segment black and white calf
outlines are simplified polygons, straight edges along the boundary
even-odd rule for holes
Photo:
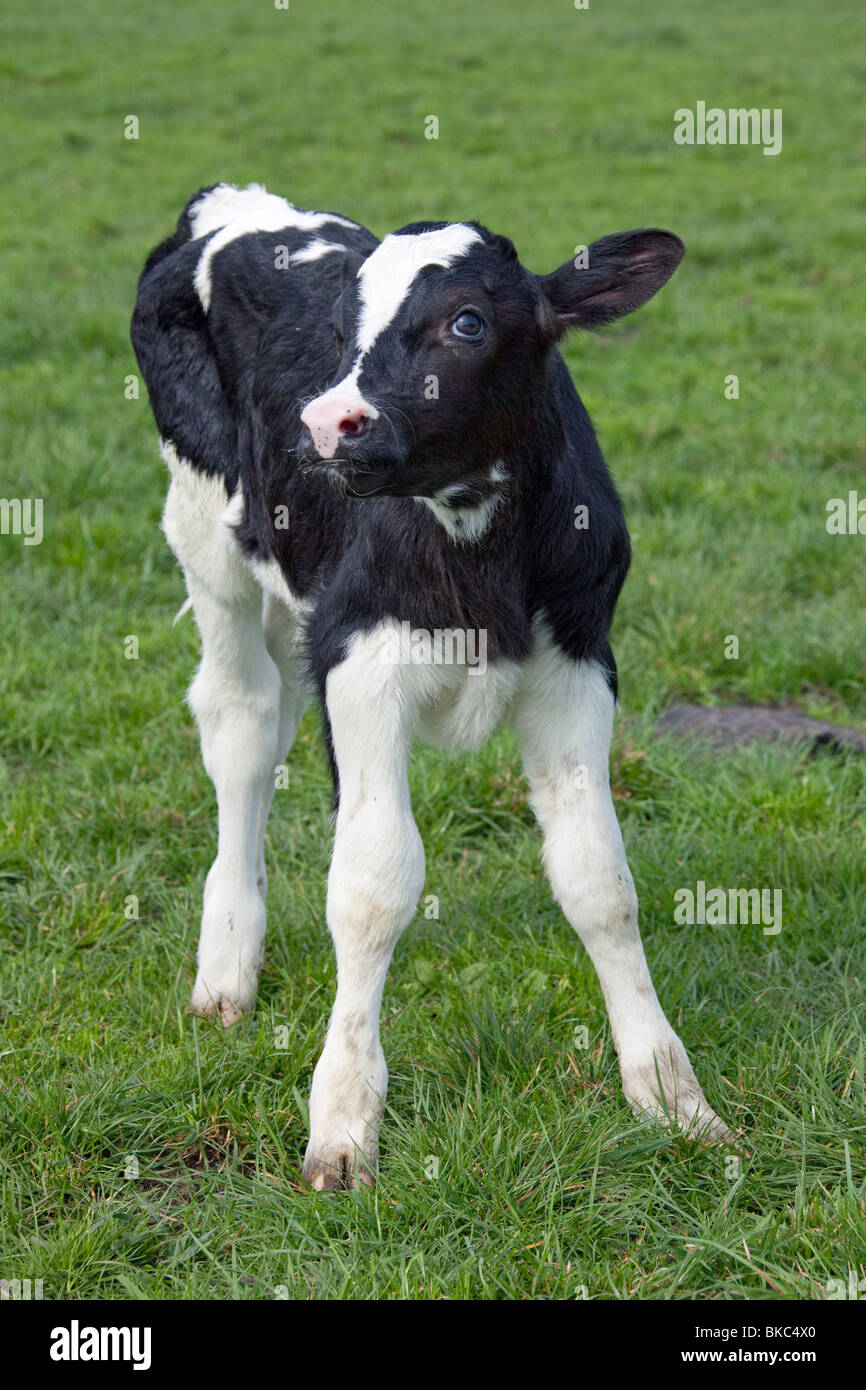
[[[406,769],[416,733],[446,745],[476,747],[504,720],[519,737],[553,892],[593,959],[606,999],[626,1095],[634,1108],[673,1118],[685,1131],[724,1135],[657,1000],[641,945],[634,888],[609,790],[608,760],[617,680],[607,632],[630,559],[621,507],[588,418],[556,345],[569,328],[598,326],[641,306],[674,272],[684,248],[672,234],[651,229],[604,237],[589,248],[589,265],[536,276],[522,266],[511,242],[474,223],[413,223],[381,241],[345,217],[301,210],[260,188],[220,185],[196,194],[182,214],[176,232],[150,255],[142,276],[131,330],[171,475],[163,529],[183,568],[204,654],[189,694],[219,806],[219,849],[206,881],[193,1008],[229,1023],[253,1006],[265,932],[264,832],[275,781],[311,695],[321,697],[339,804],[326,910],[337,956],[337,996],[310,1097],[311,1134],[303,1174],[318,1189],[373,1180],[387,1077],[379,1036],[380,1001],[394,945],[414,914],[424,881],[424,853],[411,809]],[[487,664],[442,660],[441,642],[455,631],[483,636]],[[431,633],[433,661],[406,660],[399,635]]]

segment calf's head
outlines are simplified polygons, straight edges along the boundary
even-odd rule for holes
[[[480,500],[500,464],[526,436],[545,386],[550,356],[556,342],[572,327],[596,328],[638,308],[664,284],[680,262],[685,248],[674,234],[652,229],[607,236],[590,245],[587,257],[568,262],[549,275],[536,276],[522,266],[511,242],[474,223],[412,224],[385,238],[363,263],[334,305],[333,320],[341,361],[335,384],[303,408],[300,459],[310,472],[322,472],[347,496],[409,495],[469,503]]]

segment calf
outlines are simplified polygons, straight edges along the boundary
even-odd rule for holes
[[[320,1190],[373,1181],[387,1080],[379,1033],[380,1001],[394,946],[415,912],[424,881],[424,851],[411,811],[406,767],[416,733],[448,746],[476,747],[506,719],[517,731],[553,892],[593,960],[605,995],[626,1096],[636,1110],[673,1120],[686,1132],[725,1136],[653,989],[638,930],[637,900],[609,790],[608,762],[617,675],[607,636],[630,556],[621,504],[557,344],[571,327],[597,327],[639,307],[665,283],[683,256],[682,242],[663,230],[632,231],[593,242],[585,269],[569,262],[544,277],[524,269],[511,242],[475,223],[413,223],[381,241],[341,215],[303,211],[258,187],[217,186],[197,193],[182,213],[175,233],[150,255],[142,275],[131,331],[171,474],[163,530],[182,567],[202,640],[202,662],[188,694],[218,800],[219,852],[207,876],[192,1008],[230,1023],[254,1003],[265,932],[264,832],[275,781],[311,695],[321,698],[338,806],[326,909],[337,957],[337,997],[312,1085],[304,1178]],[[473,638],[453,662],[445,649],[455,632]]]

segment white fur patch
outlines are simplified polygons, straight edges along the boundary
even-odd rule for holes
[[[500,658],[490,663],[483,672],[464,667],[445,668],[433,700],[420,714],[419,730],[423,737],[437,746],[449,748],[478,749],[507,717],[519,680],[520,668],[518,663]]]
[[[234,603],[249,596],[253,591],[254,583],[231,530],[240,506],[242,516],[242,497],[230,502],[223,479],[193,466],[179,456],[173,443],[164,439],[160,444],[160,451],[173,477],[163,512],[163,529],[169,544],[185,571],[196,575],[200,583],[223,602]]]
[[[480,539],[488,529],[492,517],[501,499],[496,495],[486,499],[472,507],[454,507],[447,502],[447,488],[433,497],[416,499],[425,504],[454,541],[473,543]]]
[[[205,312],[209,311],[212,295],[212,258],[228,244],[239,237],[256,232],[277,232],[287,228],[312,232],[331,223],[354,228],[357,224],[337,215],[299,209],[280,196],[269,194],[263,186],[254,184],[242,189],[224,183],[203,196],[190,212],[192,239],[210,237],[199,260],[194,277],[195,287]]]
[[[225,506],[222,517],[224,525],[235,529],[242,523],[245,512],[245,503],[242,489],[239,485]]]
[[[360,702],[363,688],[370,692],[371,703],[387,690],[395,691],[400,705],[411,719],[411,729],[440,747],[478,749],[508,715],[511,702],[519,683],[521,668],[519,663],[501,658],[481,666],[465,662],[415,662],[408,651],[405,660],[394,660],[403,648],[398,620],[388,618],[366,634],[357,634],[352,645],[355,696]],[[473,648],[478,652],[481,634],[474,634]],[[429,643],[429,651],[435,651],[435,642]],[[445,651],[451,650],[450,644],[442,644]],[[482,646],[486,653],[486,632]]]
[[[291,255],[289,259],[292,264],[300,264],[312,262],[321,258],[325,255],[335,252],[346,252],[347,248],[341,244],[329,242],[316,238],[299,250]]]
[[[486,533],[492,518],[503,497],[501,490],[473,506],[461,507],[454,505],[451,498],[460,494],[463,485],[453,484],[442,489],[431,498],[421,497],[414,499],[425,504],[454,541],[458,543],[474,543]],[[507,482],[507,474],[498,461],[490,468],[489,475],[491,482],[498,484]]]
[[[229,499],[223,478],[205,472],[181,458],[170,441],[160,441],[160,450],[173,478],[164,510],[163,527],[170,546],[186,571],[195,574],[199,581],[224,602],[231,603],[262,590],[280,601],[297,620],[305,619],[312,605],[292,593],[276,560],[264,562],[244,554],[237,542],[234,531],[244,517],[244,496],[239,486]],[[175,622],[188,610],[189,600],[179,612]]]

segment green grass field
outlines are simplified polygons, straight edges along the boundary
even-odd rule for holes
[[[866,1276],[866,1134],[863,1024],[866,777],[862,760],[764,747],[703,759],[651,734],[669,700],[788,702],[839,723],[866,723],[864,536],[827,534],[826,502],[864,485],[863,363],[866,359],[864,59],[852,42],[861,4],[621,3],[368,3],[292,0],[290,10],[232,0],[55,3],[3,20],[0,356],[3,432],[0,496],[44,498],[43,543],[0,535],[1,1278],[43,1278],[45,1298],[716,1298],[824,1298],[828,1279]],[[672,228],[689,249],[675,280],[647,309],[600,335],[572,340],[567,356],[626,502],[636,555],[614,628],[623,699],[612,773],[656,986],[711,1101],[755,1148],[737,1175],[728,1156],[634,1121],[622,1096],[601,994],[585,954],[549,895],[513,738],[504,732],[475,757],[417,751],[411,783],[439,920],[418,915],[397,949],[382,1013],[391,1084],[379,1188],[312,1198],[299,1187],[308,1087],[334,993],[334,959],[324,920],[330,790],[316,712],[306,716],[268,828],[270,942],[256,1014],[228,1032],[187,1015],[204,874],[215,852],[215,804],[184,695],[198,656],[192,619],[172,627],[184,584],[157,525],[167,481],[146,399],[126,400],[129,316],[142,260],[199,184],[258,180],[303,206],[341,210],[382,234],[416,218],[476,218],[512,237],[529,268],[547,272],[597,235],[645,224]],[[676,147],[673,111],[696,103],[784,109],[784,149]],[[784,929],[676,926],[673,894],[697,882],[782,889]],[[439,141],[423,138],[428,114],[440,118]],[[739,400],[724,398],[727,375],[739,376]],[[123,138],[129,114],[139,117],[139,140]]]

